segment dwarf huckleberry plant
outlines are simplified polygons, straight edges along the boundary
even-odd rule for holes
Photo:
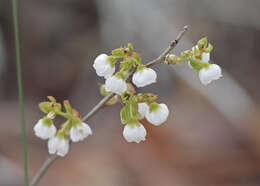
[[[158,97],[151,93],[137,93],[133,85],[140,88],[157,82],[157,73],[149,66],[142,64],[140,55],[136,52],[134,52],[132,44],[128,44],[128,46],[119,48],[113,50],[111,55],[103,54],[98,55],[94,61],[93,66],[98,76],[105,78],[105,84],[101,86],[101,94],[105,96],[113,94],[115,95],[105,103],[109,106],[119,102],[123,103],[123,107],[120,112],[121,121],[125,126],[123,131],[123,135],[127,142],[134,142],[138,143],[145,140],[146,135],[146,131],[141,122],[145,119],[154,126],[158,126],[166,122],[169,115],[169,109],[165,103],[158,104],[156,101]],[[40,103],[40,109],[48,115],[38,121],[34,128],[36,136],[42,139],[49,139],[48,145],[50,153],[62,156],[66,155],[69,149],[69,139],[73,142],[78,142],[83,140],[88,136],[92,134],[92,131],[88,124],[84,123],[81,119],[79,113],[71,107],[68,101],[64,101],[65,112],[63,112],[61,104],[56,102],[55,98],[48,96],[49,102],[44,102]],[[197,44],[189,50],[182,52],[180,56],[169,54],[165,56],[165,64],[174,65],[186,62],[196,71],[199,73],[199,78],[202,84],[206,85],[213,81],[222,77],[221,70],[219,65],[209,63],[210,57],[210,53],[214,47],[207,41],[207,38],[202,38]],[[58,131],[53,122],[56,115],[64,117],[66,121]],[[132,83],[128,82],[129,78],[132,78]],[[117,73],[115,70],[117,66],[119,67]]]
[[[83,122],[93,115],[104,106],[109,106],[120,102],[123,106],[120,112],[121,123],[124,124],[123,136],[127,142],[134,142],[139,143],[146,140],[147,131],[142,123],[145,120],[154,126],[158,126],[166,122],[169,115],[169,110],[166,104],[162,103],[157,103],[158,96],[152,93],[138,93],[135,87],[140,88],[157,82],[157,74],[150,66],[163,62],[168,65],[177,65],[181,63],[186,63],[199,74],[199,79],[203,85],[207,85],[213,81],[222,77],[220,65],[214,64],[210,64],[210,54],[214,47],[208,42],[207,38],[200,39],[195,46],[190,49],[183,52],[179,56],[169,53],[171,52],[187,30],[186,25],[181,33],[179,33],[177,38],[171,42],[170,46],[156,59],[146,64],[142,64],[140,55],[133,50],[133,45],[129,43],[127,47],[122,47],[112,50],[111,55],[103,54],[98,55],[94,61],[93,67],[99,77],[105,78],[105,83],[100,88],[100,93],[105,97],[85,116],[81,119],[79,112],[72,108],[66,99],[63,103],[64,110],[62,104],[58,103],[54,97],[48,96],[49,101],[41,102],[39,105],[40,110],[46,114],[43,118],[39,120],[33,128],[35,135],[42,139],[48,139],[48,152],[57,155],[47,160],[33,181],[32,185],[35,186],[42,175],[57,156],[65,156],[69,151],[70,145],[69,141],[78,142],[83,140],[90,135],[92,135],[92,131],[88,124]],[[53,121],[57,116],[62,117],[66,120],[57,131]]]

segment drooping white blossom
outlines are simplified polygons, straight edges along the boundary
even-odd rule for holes
[[[139,103],[138,106],[138,111],[141,116],[142,117],[138,119],[143,119],[144,118],[147,111],[148,111],[149,107],[147,104],[148,103]]]
[[[88,124],[87,124],[83,122],[84,123],[78,124],[78,125],[74,127],[74,125],[70,130],[70,137],[73,142],[76,142],[84,140],[87,136],[92,135],[92,131]]]
[[[218,80],[221,76],[222,78],[222,74],[221,67],[219,65],[215,64],[209,64],[211,65],[207,68],[202,68],[199,72],[199,78],[201,82],[203,85],[207,85],[214,80]]]
[[[115,66],[111,66],[111,64],[108,59],[108,56],[105,54],[99,54],[101,55],[97,56],[94,62],[93,66],[96,71],[96,72],[98,76],[107,78],[111,76],[112,76],[115,71]]]
[[[69,149],[69,140],[67,138],[59,137],[55,136],[55,137],[50,138],[48,142],[48,150],[50,154],[56,154],[62,157],[63,157],[68,153]]]
[[[44,119],[40,119],[36,124],[33,129],[34,131],[36,136],[44,140],[45,140],[52,137],[56,134],[56,128],[53,124],[52,122],[50,125],[49,125],[45,123],[44,124]]]
[[[123,135],[124,137],[127,142],[133,142],[140,143],[141,141],[145,141],[146,133],[147,135],[146,130],[142,124],[131,126],[127,124],[126,124],[123,131]]]
[[[133,76],[132,80],[134,84],[138,87],[143,87],[151,84],[156,82],[157,75],[156,73],[153,69],[149,68],[145,68],[141,70],[134,73]]]
[[[127,90],[127,85],[125,81],[121,78],[114,75],[115,76],[112,76],[107,79],[106,78],[105,85],[105,89],[107,92],[111,92],[116,93],[120,95]]]
[[[165,122],[167,120],[169,113],[169,111],[167,105],[163,104],[157,104],[155,108],[151,109],[149,107],[149,110],[147,111],[145,116],[148,121],[152,124],[156,126],[158,126]],[[154,104],[153,102],[152,104]],[[150,106],[151,108],[151,105]]]

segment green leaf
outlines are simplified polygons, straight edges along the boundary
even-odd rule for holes
[[[54,104],[53,105],[53,109],[55,113],[60,112],[61,112],[61,109],[62,107],[60,103],[56,103]]]
[[[139,54],[135,52],[133,52],[132,57],[136,64],[141,64],[141,58]]]
[[[52,103],[48,102],[41,102],[39,105],[40,110],[45,113],[48,114],[51,110],[52,112]]]
[[[122,48],[119,48],[112,50],[112,55],[118,57],[123,58],[124,56],[124,49]]]
[[[129,109],[129,104],[127,104],[121,109],[120,114],[120,116],[122,124],[126,124],[130,119],[129,114],[130,107]]]
[[[133,60],[132,60],[129,58],[126,59],[120,63],[120,67],[122,71],[127,71],[131,69],[133,65]]]
[[[138,106],[136,102],[132,102],[131,99],[129,102],[125,104],[125,106],[121,109],[120,113],[121,121],[123,124],[136,122],[141,116],[138,112]]]

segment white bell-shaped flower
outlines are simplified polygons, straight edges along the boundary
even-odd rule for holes
[[[167,105],[163,104],[162,104],[153,103],[149,105],[149,110],[147,111],[145,116],[148,121],[152,124],[156,126],[158,126],[165,122],[167,120],[169,113],[169,111]]]
[[[78,124],[78,125],[74,127],[74,125],[70,130],[70,137],[73,142],[76,142],[84,140],[87,136],[92,135],[92,131],[88,124],[87,124],[83,122],[84,123]]]
[[[146,133],[147,135],[146,130],[142,124],[138,124],[138,125],[131,126],[127,124],[126,124],[123,131],[123,135],[124,137],[127,142],[134,142],[138,143],[142,141],[145,141]]]
[[[99,54],[101,55],[97,56],[94,62],[93,66],[96,71],[96,72],[98,76],[107,78],[111,76],[112,76],[115,71],[115,66],[111,66],[113,65],[109,62],[108,57],[106,54]]]
[[[153,69],[149,68],[144,68],[144,69],[137,71],[133,74],[132,82],[138,87],[143,87],[151,84],[156,82],[157,75],[155,71]]]
[[[120,95],[127,90],[127,86],[126,82],[122,78],[115,75],[113,76],[112,76],[107,79],[106,78],[105,85],[105,89],[107,92],[111,92],[116,93]]]
[[[142,117],[138,119],[143,119],[144,118],[147,111],[148,111],[149,107],[147,104],[148,103],[139,103],[138,106],[138,111],[141,116]]]
[[[211,65],[207,68],[202,68],[199,72],[199,78],[201,82],[203,85],[207,85],[214,80],[218,80],[221,76],[222,78],[222,74],[221,67],[219,65],[215,64],[209,64]]]
[[[63,157],[68,153],[69,149],[69,141],[68,139],[63,137],[59,137],[55,136],[55,137],[50,138],[48,142],[48,150],[50,154],[56,154],[62,157]]]
[[[40,119],[36,124],[33,129],[35,133],[36,136],[44,140],[45,140],[52,137],[56,134],[56,128],[53,124],[51,120],[52,119],[45,118],[47,119]],[[47,123],[43,121],[45,120],[49,120],[50,121],[47,121],[51,123]]]

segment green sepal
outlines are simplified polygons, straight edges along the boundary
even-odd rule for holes
[[[149,106],[149,110],[150,114],[152,112],[154,112],[160,108],[160,105],[158,103],[154,102],[150,104]]]
[[[134,126],[140,126],[141,125],[138,119],[133,119],[127,123],[132,129]]]
[[[49,127],[53,124],[52,120],[50,118],[46,117],[45,116],[42,120],[43,125],[45,125]]]
[[[207,68],[211,65],[209,63],[198,61],[197,62],[193,61],[191,62],[190,63],[190,64],[196,72],[198,72],[203,68]]]
[[[201,67],[199,63],[193,61],[191,62],[190,63],[190,64],[195,71],[198,72],[200,71],[202,67]]]
[[[213,49],[213,45],[212,45],[209,43],[207,48],[204,50],[206,53],[210,53]]]
[[[105,86],[105,84],[104,84],[100,86],[100,94],[104,96],[106,96],[110,95],[110,93],[106,91]]]
[[[47,114],[52,111],[52,103],[50,102],[41,102],[40,104],[39,102],[39,107],[41,111]]]
[[[136,72],[138,72],[142,71],[147,68],[145,65],[141,64],[137,66]]]
[[[201,50],[203,48],[207,47],[208,43],[208,41],[207,37],[203,37],[205,38],[200,39],[197,43],[199,49]]]
[[[82,122],[79,118],[75,117],[73,117],[71,121],[71,126],[74,127],[78,125],[82,124]]]
[[[119,57],[119,58],[123,58],[124,56],[124,49],[122,48],[118,48],[113,50],[112,51],[112,56]]]

